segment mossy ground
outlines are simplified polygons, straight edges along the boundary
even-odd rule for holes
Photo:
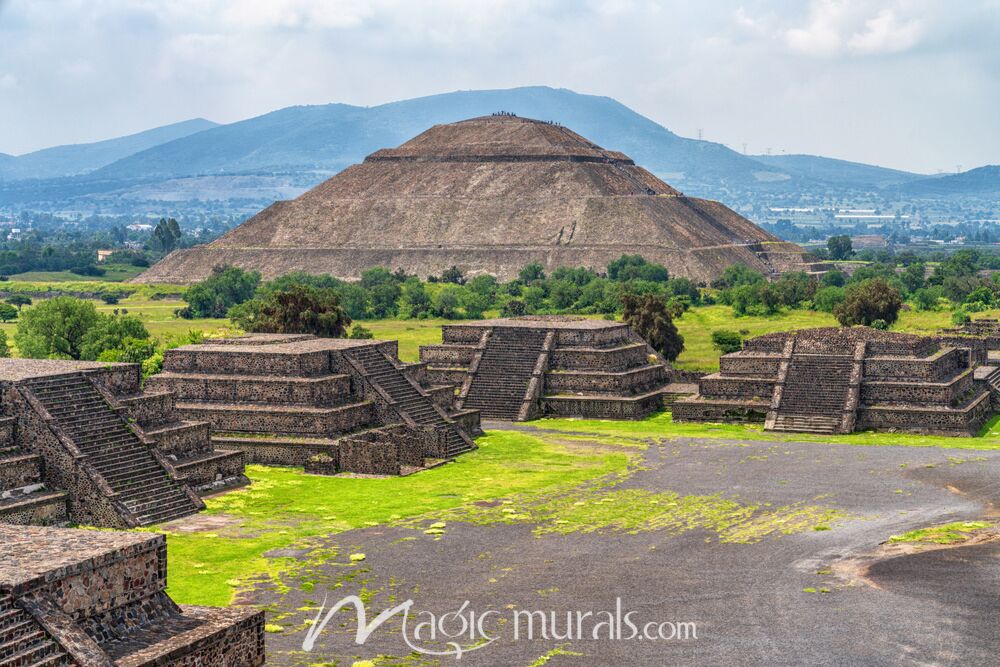
[[[230,519],[205,532],[176,532],[169,535],[170,593],[180,603],[224,605],[230,602],[239,585],[251,577],[272,574],[295,565],[292,558],[264,558],[265,553],[298,545],[308,547],[308,539],[358,528],[389,523],[480,501],[509,496],[528,498],[540,493],[566,489],[601,478],[626,474],[630,464],[629,450],[605,448],[572,451],[527,434],[511,432],[493,432],[478,440],[479,450],[461,456],[456,462],[407,477],[382,479],[311,476],[294,469],[250,466],[247,472],[253,483],[250,487],[208,499],[205,516]]]
[[[888,541],[890,544],[911,543],[955,544],[968,540],[977,532],[990,527],[991,523],[980,521],[968,521],[964,522],[957,522],[910,531],[900,535],[891,536]]]

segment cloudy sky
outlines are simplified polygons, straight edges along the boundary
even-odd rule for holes
[[[611,96],[678,133],[722,142],[737,150],[819,154],[931,173],[1000,162],[1000,0],[747,0],[743,3],[707,0],[215,0],[0,0],[0,152],[18,154],[52,145],[105,139],[192,117],[231,122],[290,105],[338,102],[366,105],[461,89],[546,85]]]

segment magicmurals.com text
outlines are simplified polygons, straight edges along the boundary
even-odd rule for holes
[[[640,619],[636,611],[626,610],[621,599],[617,597],[612,610],[570,611],[548,611],[515,609],[475,611],[466,600],[457,610],[439,614],[428,611],[413,611],[413,599],[383,611],[369,623],[363,602],[356,596],[347,596],[327,610],[325,601],[313,620],[302,646],[304,651],[312,651],[327,625],[341,609],[354,608],[357,624],[355,644],[364,645],[374,631],[395,616],[402,618],[401,637],[411,650],[428,655],[461,657],[466,653],[481,650],[500,638],[501,629],[516,641],[551,640],[584,641],[688,641],[698,639],[696,622]]]

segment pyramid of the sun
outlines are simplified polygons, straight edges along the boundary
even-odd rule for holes
[[[638,254],[667,266],[674,275],[709,281],[733,263],[743,263],[766,274],[818,268],[799,246],[782,242],[719,202],[686,197],[619,152],[606,150],[560,125],[508,115],[493,115],[433,127],[395,149],[380,150],[291,201],[277,202],[220,238],[204,246],[174,252],[139,277],[136,282],[190,283],[206,277],[214,266],[228,264],[259,271],[268,279],[293,271],[330,274],[347,280],[374,266],[401,268],[424,277],[456,265],[469,274],[488,273],[509,280],[527,263],[538,262],[546,267],[583,266],[600,269],[622,254]]]

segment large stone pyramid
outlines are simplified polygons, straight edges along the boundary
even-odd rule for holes
[[[174,252],[139,277],[136,282],[190,283],[206,277],[215,265],[229,264],[260,271],[267,279],[297,270],[352,279],[371,266],[402,268],[426,278],[456,264],[468,274],[490,273],[507,280],[532,261],[548,267],[583,266],[600,269],[624,253],[638,254],[667,266],[672,274],[707,281],[717,276],[728,266],[739,261],[766,274],[790,270],[811,270],[811,257],[796,245],[783,242],[718,202],[686,197],[619,152],[605,150],[561,125],[507,115],[493,115],[433,127],[397,148],[378,151],[293,200],[277,202],[208,245]]]

